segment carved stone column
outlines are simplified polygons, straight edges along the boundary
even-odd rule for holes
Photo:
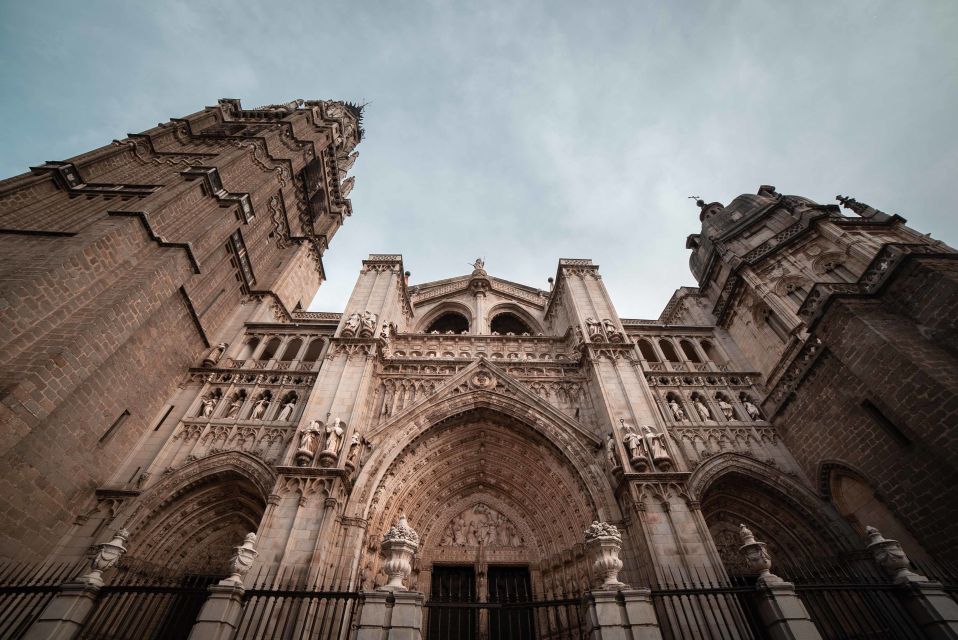
[[[70,640],[78,635],[95,605],[100,589],[104,584],[101,576],[103,572],[113,567],[126,551],[124,544],[130,536],[126,530],[121,529],[115,533],[111,541],[97,545],[97,555],[91,560],[91,571],[74,581],[62,584],[58,594],[49,602],[40,615],[24,636],[24,640]]]
[[[412,572],[412,561],[418,546],[418,534],[409,526],[405,515],[401,515],[397,524],[392,526],[382,539],[381,550],[386,559],[384,567],[389,579],[387,584],[373,592],[365,593],[356,640],[421,640],[424,602],[424,594],[408,591],[403,582]]]
[[[230,562],[231,575],[209,588],[209,595],[198,615],[190,634],[189,640],[228,640],[232,638],[241,619],[243,611],[242,598],[245,591],[243,580],[258,554],[254,547],[257,536],[253,533],[248,533],[242,545],[234,547],[234,553]]]
[[[758,584],[758,611],[773,640],[822,640],[820,633],[811,620],[804,604],[795,592],[794,585],[771,573],[771,559],[765,543],[756,541],[752,532],[743,524],[739,526],[742,544],[740,550],[745,556],[749,568],[759,573]]]
[[[903,590],[908,592],[905,602],[906,608],[928,637],[934,640],[958,640],[958,604],[944,592],[942,585],[912,571],[909,559],[898,541],[884,538],[876,528],[868,526],[866,530],[867,536],[867,547],[872,553],[875,560]]]
[[[662,640],[649,589],[634,589],[618,580],[618,574],[624,563],[618,558],[622,543],[621,534],[614,524],[595,521],[585,532],[586,545],[593,560],[593,566],[602,583],[587,594],[583,602],[590,640]]]

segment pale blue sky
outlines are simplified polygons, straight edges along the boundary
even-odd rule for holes
[[[560,257],[590,257],[598,263],[621,316],[656,317],[676,286],[692,284],[683,239],[699,226],[690,193],[723,202],[766,183],[827,203],[839,192],[908,218],[912,226],[958,245],[953,185],[958,175],[958,1],[710,2],[271,2],[61,2],[0,0],[1,176],[14,175],[46,160],[63,159],[233,96],[250,106],[302,98],[339,98],[369,103],[353,194],[354,215],[335,238],[325,260],[329,276],[314,307],[341,310],[367,252],[402,252],[414,283],[462,274],[482,255],[490,274],[544,288]]]

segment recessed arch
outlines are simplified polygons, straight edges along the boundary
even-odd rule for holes
[[[655,352],[653,345],[649,340],[643,338],[638,340],[637,342],[641,354],[644,359],[649,362],[655,363],[659,362],[659,359]]]
[[[130,531],[129,556],[176,573],[222,573],[233,547],[240,542],[246,533],[257,530],[274,480],[273,472],[260,460],[244,453],[230,452],[210,456],[189,464],[166,477],[141,495],[136,507],[126,520],[126,528]]]
[[[673,344],[670,340],[662,339],[659,342],[659,346],[665,359],[670,362],[678,362],[680,361]]]
[[[427,313],[417,325],[417,331],[421,333],[428,333],[434,330],[444,334],[451,329],[455,333],[460,333],[464,330],[468,332],[473,325],[474,320],[472,312],[466,305],[456,302],[448,301],[439,305]],[[449,320],[457,323],[458,330],[452,327],[448,328],[444,326],[441,328],[435,328],[436,323],[447,316]],[[463,319],[465,323],[465,329],[462,329]],[[459,316],[462,319],[457,320],[455,316]]]
[[[516,304],[508,302],[503,302],[494,306],[487,312],[486,316],[489,320],[490,332],[497,331],[503,336],[510,332],[520,335],[525,332],[535,335],[543,333],[542,324],[526,310]],[[514,320],[525,327],[509,326]],[[504,324],[499,329],[495,328],[493,324]],[[516,328],[522,328],[518,332]],[[501,320],[497,323],[497,319]]]

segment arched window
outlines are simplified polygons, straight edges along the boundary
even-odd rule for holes
[[[659,341],[659,346],[666,360],[670,362],[679,362],[679,359],[673,345],[670,341],[664,339]]]
[[[643,339],[639,339],[638,344],[642,358],[649,362],[660,362],[651,343]]]
[[[717,348],[709,340],[703,340],[700,345],[708,360],[709,360],[717,364],[725,364],[725,359]]]
[[[289,342],[280,361],[290,361],[295,360],[302,346],[302,339],[297,338]]]
[[[437,332],[442,333],[453,333],[458,334],[469,331],[469,323],[466,317],[457,312],[452,311],[448,311],[442,314],[431,323],[426,330],[427,333]]]
[[[687,340],[680,340],[680,345],[684,353],[689,360],[694,363],[698,363],[701,361],[692,344]]]
[[[271,338],[259,356],[258,360],[269,360],[274,358],[280,346],[281,342],[278,337]]]
[[[260,343],[260,339],[257,337],[251,337],[246,343],[243,348],[240,355],[238,357],[239,360],[245,360],[251,358],[253,354],[256,350]]]
[[[529,334],[533,333],[530,327],[520,318],[516,314],[505,312],[497,315],[493,318],[490,324],[490,330],[501,335],[506,335],[510,333],[516,335]]]
[[[308,362],[315,362],[318,358],[323,348],[325,342],[321,339],[314,339],[309,345],[303,357],[303,361]]]

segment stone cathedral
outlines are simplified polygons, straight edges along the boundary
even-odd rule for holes
[[[251,573],[292,571],[345,592],[417,595],[417,608],[442,599],[444,579],[475,602],[489,602],[510,583],[539,600],[595,593],[597,580],[640,589],[668,575],[738,576],[755,569],[750,543],[780,566],[804,566],[829,557],[864,563],[875,540],[894,541],[916,562],[952,561],[958,546],[958,252],[887,213],[846,196],[826,205],[764,185],[729,202],[690,206],[686,247],[697,286],[678,289],[657,319],[620,318],[599,266],[588,258],[558,258],[546,289],[498,278],[495,265],[476,260],[471,271],[433,282],[415,282],[399,254],[372,253],[356,267],[358,278],[345,308],[324,313],[305,310],[324,279],[323,257],[351,210],[352,169],[363,137],[362,108],[343,101],[302,101],[245,109],[237,99],[224,101],[66,161],[50,161],[0,183],[0,418],[2,425],[0,557],[21,562],[80,562],[112,540],[128,560],[174,576],[227,576],[240,548],[249,550]],[[603,575],[583,534],[617,539],[619,573]],[[412,637],[498,637],[479,616],[480,633],[439,633],[445,623],[430,610]],[[415,552],[388,567],[398,534]]]

